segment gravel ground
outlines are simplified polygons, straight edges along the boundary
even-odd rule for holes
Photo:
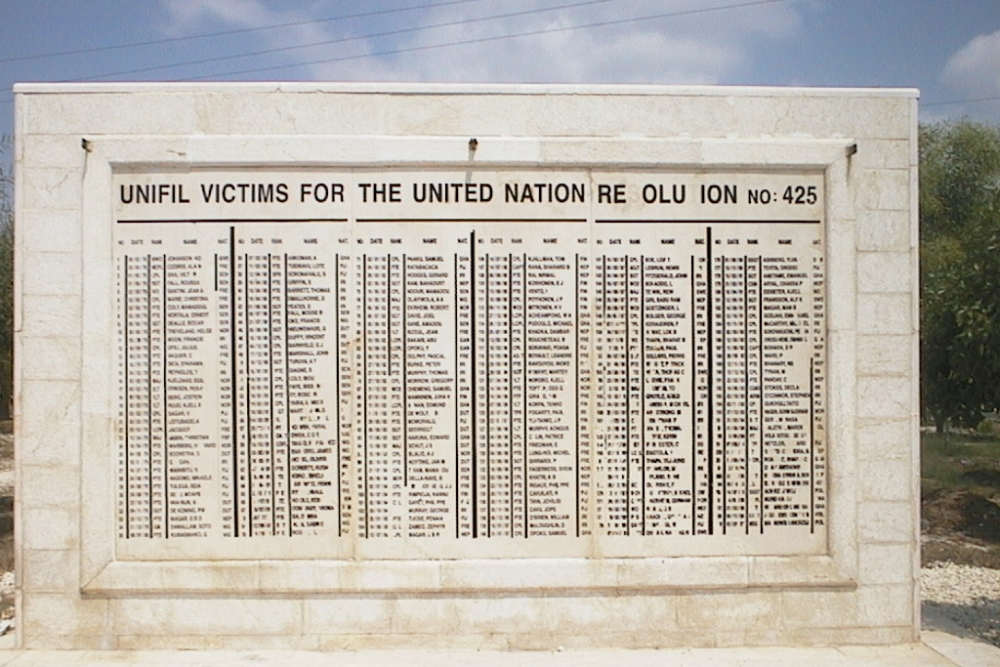
[[[924,604],[982,639],[1000,647],[1000,570],[955,564],[948,562],[937,562],[922,570],[921,590]]]
[[[0,636],[7,633],[13,626],[14,608],[15,577],[13,572],[5,572],[0,575]]]

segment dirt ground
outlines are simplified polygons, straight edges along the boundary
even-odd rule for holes
[[[967,489],[953,489],[933,492],[924,496],[922,503],[922,562],[925,566],[936,561],[948,561],[962,565],[971,565],[1000,569],[1000,505],[983,495]]]
[[[922,434],[921,520],[923,537],[922,560],[925,565],[939,561],[948,561],[961,565],[970,565],[1000,569],[1000,441],[995,434],[984,435],[972,431],[964,433],[939,434],[928,432]]]

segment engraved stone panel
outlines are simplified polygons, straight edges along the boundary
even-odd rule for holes
[[[817,554],[826,551],[826,498],[824,182],[821,172],[723,174],[589,170],[269,170],[126,172],[113,176],[117,351],[117,555],[118,559],[279,558],[369,559]]]

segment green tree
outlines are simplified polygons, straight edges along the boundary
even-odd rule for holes
[[[978,424],[984,411],[1000,408],[1000,128],[964,121],[923,126],[920,131],[921,333],[921,395],[923,412],[942,430],[952,423],[970,427]]]

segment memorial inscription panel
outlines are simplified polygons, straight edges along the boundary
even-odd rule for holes
[[[114,176],[117,340],[117,557],[121,559],[604,557],[823,553],[826,547],[826,493],[824,181],[822,172],[700,173],[580,170],[257,170],[250,171],[122,172]]]

